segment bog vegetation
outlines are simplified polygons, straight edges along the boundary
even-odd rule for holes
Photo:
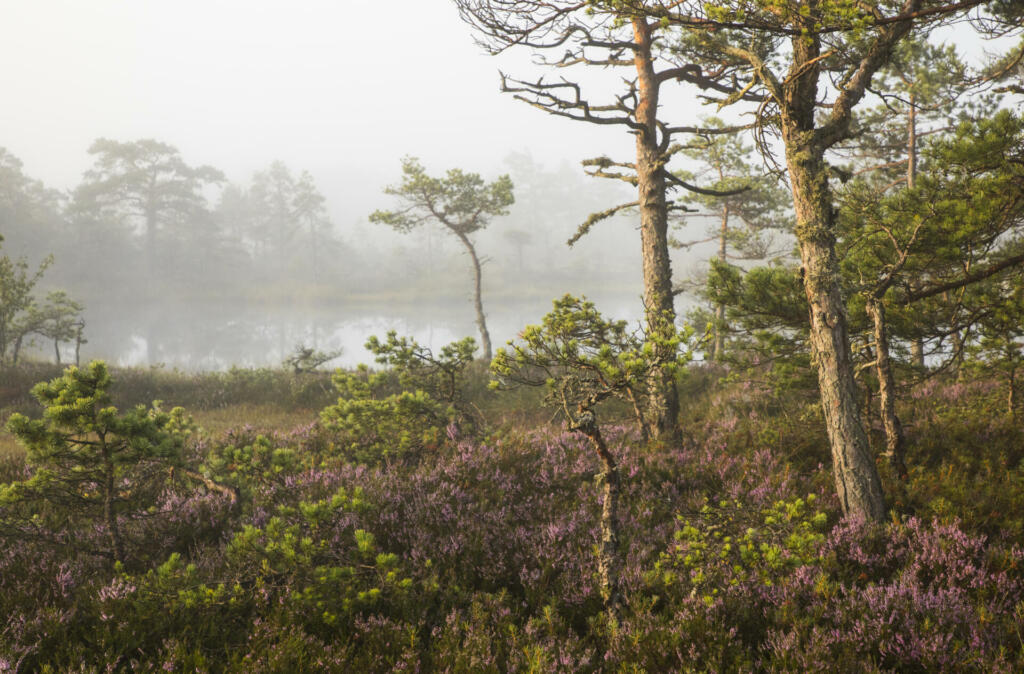
[[[588,174],[629,184],[634,200],[594,211],[568,244],[615,215],[637,218],[643,265],[643,318],[637,326],[605,315],[586,297],[555,298],[551,311],[493,353],[485,318],[483,270],[473,237],[515,203],[513,181],[452,169],[441,179],[407,157],[400,183],[385,190],[398,204],[369,218],[402,231],[435,224],[458,238],[472,261],[473,302],[479,335],[433,350],[395,332],[367,338],[375,363],[328,373],[322,367],[338,355],[299,345],[280,367],[194,374],[80,362],[86,331],[81,301],[59,289],[40,295],[47,273],[75,279],[62,255],[117,245],[135,251],[137,289],[155,305],[167,284],[211,282],[211,278],[177,278],[175,262],[200,249],[209,269],[247,269],[265,282],[299,276],[319,290],[331,286],[329,222],[312,178],[275,163],[246,189],[227,186],[213,209],[204,196],[225,181],[219,170],[187,165],[174,148],[155,141],[96,141],[94,166],[68,200],[23,175],[16,159],[0,153],[1,203],[16,245],[49,228],[79,237],[55,239],[56,259],[0,261],[0,640],[0,671],[976,671],[1024,671],[1024,430],[1021,405],[1024,330],[1024,119],[1012,105],[1022,90],[1021,8],[1014,2],[586,2],[456,0],[461,14],[488,50],[531,49],[538,64],[566,75],[557,79],[500,79],[504,90],[554,116],[624,128],[636,137],[636,156],[585,160]],[[663,88],[688,85],[733,118],[681,125],[659,101]],[[970,68],[934,35],[952,25],[972,28],[1005,50]],[[711,242],[718,247],[701,279],[673,279],[669,251]],[[622,69],[621,91],[590,91],[570,77],[573,68]],[[681,242],[670,230],[684,218],[711,217],[707,238]],[[674,299],[687,291],[699,307],[680,317]],[[54,364],[40,362],[38,346],[53,344]],[[98,284],[119,270],[90,267]]]

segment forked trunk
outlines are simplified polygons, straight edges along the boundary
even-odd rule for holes
[[[636,168],[642,251],[645,315],[648,333],[653,337],[668,334],[674,327],[675,315],[669,254],[668,225],[663,154],[658,144],[657,115],[659,85],[654,73],[650,27],[644,19],[636,18],[632,21],[636,45],[634,61],[637,72],[639,102],[636,109],[636,121],[642,126],[636,133]],[[657,368],[650,374],[647,418],[656,439],[669,442],[678,440],[679,399],[673,375],[665,369]]]
[[[879,408],[886,440],[886,455],[894,472],[904,482],[908,477],[905,459],[905,437],[902,424],[895,410],[895,386],[889,349],[884,306],[880,300],[871,297],[866,304],[866,310],[873,322],[876,347],[876,372],[879,384]]]

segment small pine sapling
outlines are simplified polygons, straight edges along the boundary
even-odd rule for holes
[[[155,405],[149,408],[139,406],[122,414],[110,404],[111,377],[103,361],[93,361],[86,368],[68,367],[60,378],[37,384],[31,392],[44,408],[42,418],[34,420],[18,413],[11,416],[6,427],[28,449],[27,460],[33,474],[26,480],[0,486],[0,534],[27,535],[58,532],[53,540],[66,541],[69,533],[85,529],[89,522],[100,524],[109,546],[89,551],[116,561],[126,561],[130,552],[122,524],[148,512],[169,476],[169,468],[182,462],[182,447],[190,425],[181,407],[164,413]]]
[[[607,610],[615,618],[618,614],[621,601],[618,576],[622,565],[619,551],[617,504],[620,488],[620,479],[616,459],[604,439],[597,421],[598,404],[614,398],[628,401],[632,406],[644,438],[648,437],[649,424],[643,413],[650,374],[656,371],[675,373],[689,358],[689,352],[681,353],[680,346],[690,334],[677,332],[673,325],[652,336],[628,331],[626,322],[606,320],[587,299],[568,295],[554,301],[553,310],[542,319],[541,325],[528,325],[521,334],[519,342],[509,342],[507,348],[499,349],[491,365],[494,388],[509,388],[522,385],[547,387],[545,402],[565,416],[570,429],[586,436],[605,468],[599,479],[604,488],[598,561],[602,594]]]

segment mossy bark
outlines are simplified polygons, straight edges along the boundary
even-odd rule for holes
[[[875,368],[879,384],[879,409],[886,440],[886,455],[895,474],[903,481],[908,477],[905,459],[905,437],[902,425],[895,408],[895,382],[892,369],[886,324],[884,304],[879,300],[871,297],[866,304],[866,310],[873,323],[876,352]]]
[[[601,586],[601,593],[606,609],[611,617],[618,619],[621,607],[620,577],[622,564],[619,542],[618,503],[620,491],[620,478],[617,464],[605,442],[592,412],[588,410],[580,410],[573,428],[587,437],[592,447],[601,459],[604,470],[598,477],[603,487],[603,499],[600,526],[601,537],[598,552],[598,570]]]
[[[880,520],[886,515],[886,506],[881,484],[858,409],[845,303],[840,289],[840,273],[836,250],[837,216],[828,180],[829,170],[824,158],[825,150],[843,135],[844,124],[849,125],[849,113],[836,106],[832,124],[826,135],[816,125],[816,108],[821,62],[820,39],[812,34],[792,38],[793,59],[785,84],[778,86],[781,129],[794,204],[796,223],[794,231],[800,248],[803,283],[809,307],[809,337],[832,456],[834,481],[844,515]],[[875,70],[883,61],[883,51],[872,50]]]
[[[636,170],[640,219],[645,315],[648,333],[653,336],[663,334],[674,325],[675,316],[669,248],[664,155],[658,141],[657,110],[660,85],[655,74],[651,49],[651,29],[645,19],[636,18],[632,22],[635,40],[634,61],[637,73],[638,103],[636,109],[636,121],[640,127],[636,133]],[[678,440],[679,400],[674,378],[670,372],[660,368],[653,371],[648,382],[647,420],[656,439],[671,442]]]

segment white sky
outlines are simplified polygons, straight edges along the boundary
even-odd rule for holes
[[[277,158],[296,171],[310,170],[327,199],[336,224],[343,228],[387,202],[380,190],[398,178],[400,156],[419,156],[432,172],[455,166],[489,175],[502,171],[501,161],[512,151],[526,150],[548,168],[601,154],[629,159],[633,141],[622,127],[600,127],[554,118],[499,93],[498,67],[513,74],[530,72],[527,53],[492,58],[473,42],[470,28],[460,21],[452,0],[0,0],[0,143],[25,162],[25,172],[56,188],[71,189],[91,162],[85,150],[99,136],[125,141],[151,137],[177,146],[189,164],[211,164],[239,183]],[[691,91],[681,90],[662,100],[670,123],[691,124],[702,112]]]
[[[550,118],[500,93],[497,71],[502,64],[515,71],[515,63],[489,56],[473,43],[470,29],[460,21],[451,0],[0,0],[0,143],[24,161],[26,172],[57,188],[73,188],[90,162],[85,150],[97,136],[126,141],[149,137],[176,145],[190,164],[212,163],[238,182],[278,158],[296,170],[309,169],[332,201],[347,181],[378,176],[382,186],[397,177],[401,155],[420,155],[430,168],[456,166],[489,174],[510,151],[527,149],[543,164],[554,167],[561,157],[573,161],[632,145],[621,128],[601,128]]]

